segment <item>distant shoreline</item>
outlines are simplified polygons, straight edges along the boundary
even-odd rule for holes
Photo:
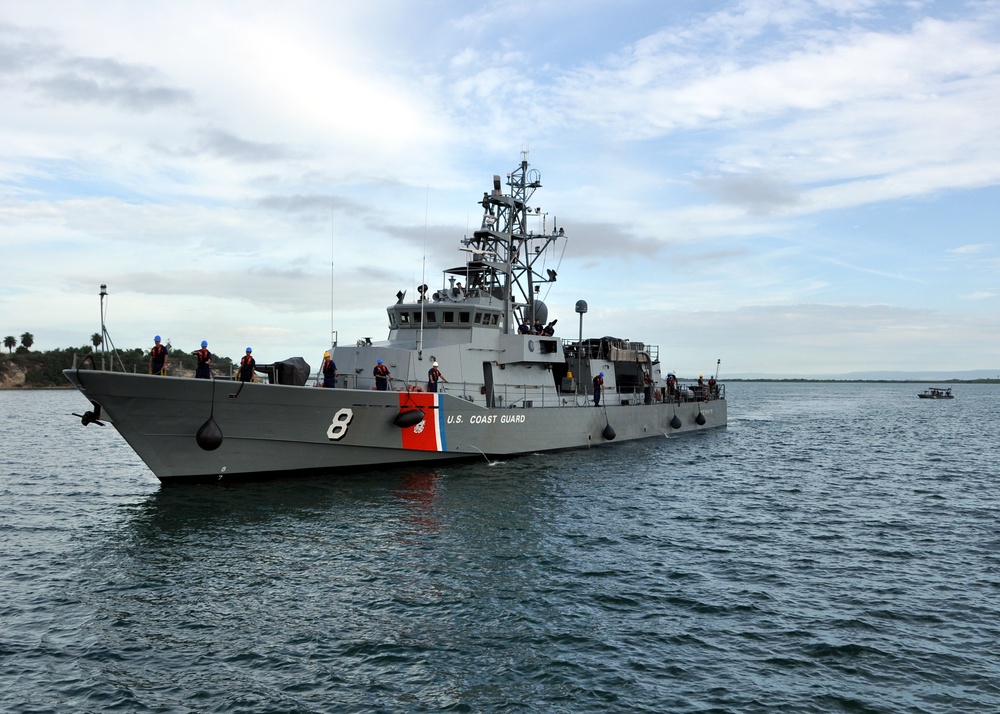
[[[802,382],[809,383],[868,383],[875,384],[879,383],[894,384],[1000,384],[1000,379],[993,378],[989,379],[874,379],[852,378],[848,379],[832,378],[793,378],[736,378],[719,380],[724,383],[746,383],[750,382],[757,383],[782,383],[791,382],[798,383]]]

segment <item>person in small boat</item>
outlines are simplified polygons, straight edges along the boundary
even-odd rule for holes
[[[427,391],[433,393],[438,392],[438,385],[439,381],[450,382],[442,374],[439,369],[439,365],[437,361],[434,361],[431,368],[428,372],[428,384]]]
[[[166,375],[166,371],[168,356],[168,351],[166,347],[161,344],[161,337],[157,334],[154,338],[154,345],[150,352],[149,373],[155,375]]]
[[[600,405],[601,396],[603,391],[604,379],[604,373],[600,372],[593,380],[593,398],[595,407]]]
[[[387,391],[390,378],[391,380],[391,375],[388,369],[383,363],[382,358],[378,358],[377,363],[373,370],[373,375],[375,379],[375,388],[379,391]]]
[[[191,353],[196,357],[197,362],[195,378],[203,379],[207,379],[211,378],[210,364],[211,362],[211,354],[209,350],[207,341],[203,340],[200,349]]]
[[[337,368],[335,363],[331,358],[330,351],[325,351],[320,369],[323,376],[323,388],[335,388],[338,374]]]
[[[244,357],[241,358],[238,376],[240,382],[249,382],[254,381],[254,376],[255,360],[252,356],[252,349],[247,346]]]

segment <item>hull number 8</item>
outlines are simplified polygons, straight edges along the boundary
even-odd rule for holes
[[[353,417],[353,411],[349,408],[341,408],[334,416],[330,425],[327,430],[327,435],[330,440],[339,440],[345,436],[349,425]]]

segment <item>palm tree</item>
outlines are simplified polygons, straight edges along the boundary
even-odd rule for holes
[[[6,336],[4,339],[4,346],[8,349],[9,355],[12,350],[17,344],[17,339],[13,336]]]
[[[99,333],[94,333],[90,339],[93,344],[95,349],[101,345],[103,341],[102,337]]]
[[[33,344],[33,335],[29,332],[24,332],[20,338],[21,344],[25,349],[29,349]]]

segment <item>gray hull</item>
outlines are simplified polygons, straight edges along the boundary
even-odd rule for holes
[[[364,389],[334,389],[163,377],[135,374],[71,369],[64,374],[100,411],[100,417],[110,421],[160,481],[238,480],[266,476],[331,472],[378,466],[424,463],[598,446],[638,439],[684,434],[727,425],[726,399],[665,403],[594,406],[584,396],[574,396],[569,405],[544,407],[489,408],[449,394],[382,392]],[[222,439],[198,439],[199,430],[212,419]],[[398,420],[410,425],[397,426],[398,415],[418,409],[423,414]],[[614,440],[608,440],[608,424],[614,431]]]

